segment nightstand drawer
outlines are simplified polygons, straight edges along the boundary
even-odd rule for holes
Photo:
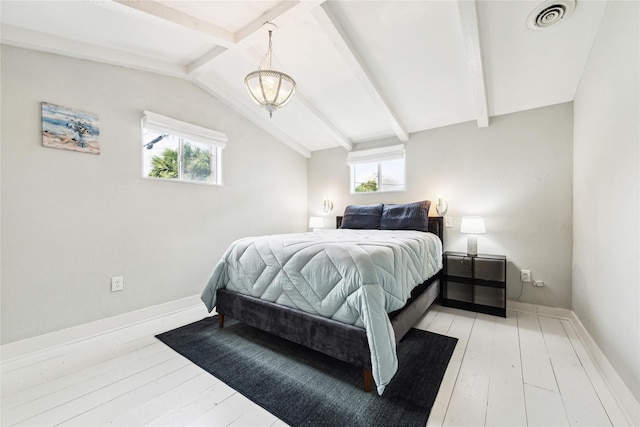
[[[501,262],[494,259],[487,259],[479,258],[475,260],[475,278],[481,280],[496,281],[503,282],[506,280],[505,273],[505,266],[504,262]]]
[[[504,304],[505,298],[505,290],[501,288],[497,288],[481,286],[476,286],[475,288],[474,303],[481,305],[487,306],[498,307],[502,308]]]
[[[457,282],[453,281],[447,281],[444,298],[452,300],[461,301],[472,303],[473,299],[472,285]]]
[[[461,256],[451,255],[446,258],[447,266],[447,275],[459,277],[472,278],[472,258],[465,256]]]

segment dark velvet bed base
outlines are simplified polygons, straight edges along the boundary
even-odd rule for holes
[[[365,391],[370,391],[372,382],[370,352],[365,330],[361,328],[308,313],[220,288],[217,292],[217,310],[219,321],[219,326],[223,327],[225,314],[246,324],[276,335],[321,352],[363,369]],[[438,273],[414,289],[410,299],[402,309],[388,314],[398,343],[439,295],[440,278],[441,272]],[[429,218],[430,232],[433,220],[433,232],[442,239],[442,217]]]

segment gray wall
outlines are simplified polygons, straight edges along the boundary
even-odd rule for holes
[[[639,75],[640,3],[610,0],[575,98],[574,138],[574,230],[573,261],[573,309],[596,342],[636,398],[640,401],[640,143]]]
[[[322,215],[321,205],[324,194],[335,202],[335,210],[325,217],[325,227],[334,226],[335,216],[341,214],[347,204],[398,203],[428,199],[435,202],[440,192],[450,205],[447,215],[453,218],[453,227],[445,230],[445,250],[466,251],[466,236],[459,233],[461,216],[480,215],[485,218],[487,233],[478,237],[479,252],[506,254],[509,260],[507,298],[524,302],[564,308],[571,308],[572,187],[572,104],[568,103],[504,116],[492,117],[489,128],[480,128],[473,122],[412,134],[406,146],[407,192],[354,195],[349,193],[349,168],[346,164],[346,153],[342,148],[314,152],[308,163],[309,215]],[[531,269],[534,280],[543,280],[546,284],[542,289],[520,283],[519,269]],[[399,142],[393,140],[358,144],[357,150]]]
[[[307,160],[227,108],[223,104],[186,81],[128,69],[2,46],[1,91],[2,252],[1,269],[2,299],[2,344],[201,293],[214,264],[232,240],[249,235],[306,230]],[[144,109],[226,133],[230,140],[223,154],[223,187],[160,182],[140,179],[141,152],[140,115]],[[41,100],[100,115],[101,155],[93,155],[43,147],[41,133]],[[110,292],[110,277],[124,275],[125,291],[116,293]]]

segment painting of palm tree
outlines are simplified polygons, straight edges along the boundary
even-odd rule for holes
[[[48,147],[82,152],[96,154],[100,154],[99,135],[99,120],[97,115],[49,103],[42,102],[42,126],[43,146]]]

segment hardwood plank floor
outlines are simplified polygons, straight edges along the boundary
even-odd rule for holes
[[[153,335],[202,318],[203,310],[195,308],[88,339],[1,363],[1,426],[21,425],[42,426],[64,425],[89,426],[97,425],[136,426],[148,425],[267,426],[281,427],[286,424],[156,340]],[[428,422],[428,426],[464,425],[469,426],[554,426],[571,425],[594,426],[622,426],[628,423],[569,321],[538,314],[508,311],[507,319],[433,305],[415,327],[459,338]]]

